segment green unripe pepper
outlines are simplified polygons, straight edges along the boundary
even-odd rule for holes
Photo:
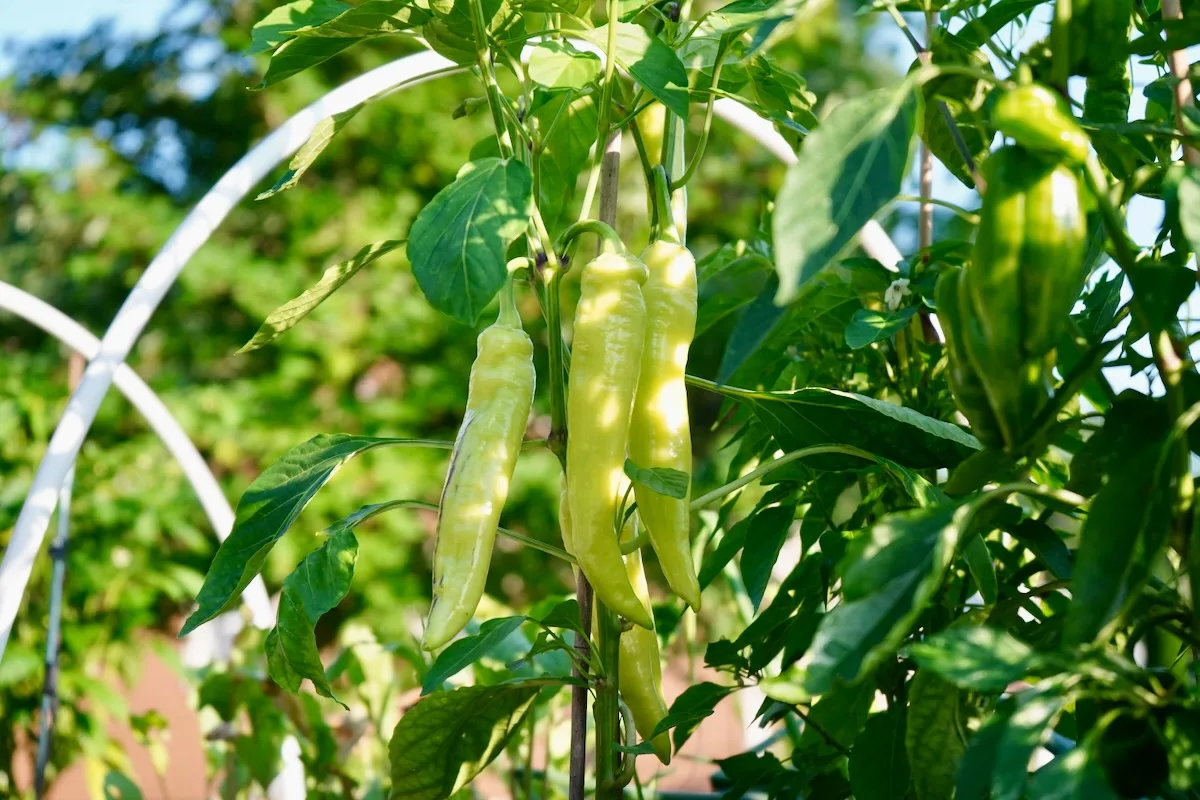
[[[646,330],[646,306],[641,292],[648,275],[645,265],[628,253],[605,252],[587,264],[582,270],[580,299],[576,311],[568,391],[568,435],[566,458],[567,495],[571,528],[569,547],[601,603],[635,624],[651,631],[653,623],[649,609],[634,591],[626,574],[619,546],[615,519],[627,482],[623,471],[629,437],[630,414],[637,386]]]
[[[647,324],[638,387],[631,418],[629,456],[639,467],[668,468],[691,474],[692,453],[686,388],[684,378],[689,349],[695,330],[697,311],[697,284],[695,260],[687,248],[678,242],[664,239],[651,244],[640,256],[650,275],[642,290],[647,310]],[[633,485],[639,512],[669,586],[695,610],[700,609],[701,593],[691,553],[689,493],[680,499],[662,495],[643,485]]]
[[[1003,447],[1004,439],[983,384],[966,351],[962,337],[966,322],[962,315],[960,289],[963,269],[955,268],[943,273],[938,280],[935,290],[935,302],[945,341],[948,361],[947,378],[950,390],[959,409],[971,424],[972,433],[987,447]]]
[[[1128,60],[1128,38],[1133,12],[1133,0],[1072,0],[1072,20],[1069,28],[1071,46],[1082,45],[1081,52],[1071,51],[1072,73],[1087,77],[1097,76],[1108,72],[1116,62]]]
[[[1067,108],[1063,100],[1051,90],[1038,84],[1027,84],[1005,92],[996,102],[992,112],[992,122],[999,132],[1014,139],[1018,145],[1030,150],[1061,158],[1075,164],[1082,164],[1087,160],[1089,140]]]
[[[499,319],[478,336],[478,354],[471,368],[466,412],[456,440],[440,502],[433,566],[433,600],[423,636],[423,648],[433,651],[450,641],[471,619],[483,594],[500,514],[504,506],[532,404],[535,382],[532,341],[522,328],[513,303],[510,284],[502,295]]]
[[[1065,330],[1069,316],[1085,278],[1086,225],[1078,176],[1066,167],[1041,160],[1024,148],[1013,146],[996,151],[984,165],[987,184],[971,264],[960,283],[964,346],[983,384],[1009,447],[1023,443],[1033,416],[1045,402],[1047,391],[1046,362]]]

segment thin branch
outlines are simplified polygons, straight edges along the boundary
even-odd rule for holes
[[[1189,76],[1189,65],[1186,50],[1173,50],[1168,52],[1167,59],[1172,75],[1178,80],[1174,88],[1176,118],[1179,131],[1184,133],[1184,109],[1194,107],[1194,95]],[[1165,21],[1176,21],[1184,19],[1180,0],[1162,0],[1162,16]],[[1186,163],[1193,166],[1200,165],[1200,151],[1185,142],[1183,146],[1183,155]]]

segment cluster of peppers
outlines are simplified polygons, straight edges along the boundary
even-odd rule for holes
[[[661,657],[639,550],[623,556],[622,545],[632,539],[639,519],[672,590],[698,611],[700,588],[690,550],[689,497],[669,497],[635,483],[636,514],[619,518],[630,483],[623,470],[627,457],[640,466],[666,468],[690,474],[692,457],[684,373],[697,318],[696,263],[668,220],[658,226],[654,242],[637,258],[614,237],[603,240],[603,252],[581,269],[581,294],[575,317],[567,400],[569,427],[560,520],[563,543],[589,581],[598,600],[633,625],[620,635],[618,688],[640,735],[647,739],[668,710],[662,691]],[[510,282],[502,296],[498,320],[478,336],[478,354],[471,371],[466,414],[458,433],[441,499],[433,566],[433,598],[424,633],[423,648],[436,651],[466,627],[482,597],[501,510],[504,505],[534,395],[533,346],[516,313]],[[652,741],[658,758],[668,764],[672,749],[665,733]],[[658,204],[661,219],[669,220],[669,200]],[[656,178],[661,196],[665,182],[661,167]]]
[[[948,382],[955,401],[984,446],[1018,450],[1037,432],[1033,428],[1051,396],[1050,377],[1057,345],[1065,332],[1073,305],[1085,280],[1086,220],[1079,169],[1088,158],[1088,139],[1057,94],[1042,85],[1026,84],[1007,92],[996,102],[991,119],[997,130],[1016,141],[991,154],[983,166],[986,187],[970,266],[943,272],[935,288],[935,301],[944,332],[949,365]]]
[[[1079,171],[1089,157],[1089,140],[1059,95],[1038,83],[1025,83],[999,97],[992,110],[994,129],[1015,141],[990,155],[984,165],[985,191],[970,267],[945,271],[938,280],[934,299],[944,331],[949,364],[948,381],[954,399],[980,441],[989,447],[1019,450],[1034,434],[1040,413],[1050,400],[1055,350],[1069,323],[1069,315],[1086,277],[1087,229]],[[1132,19],[1133,0],[1075,0],[1065,42],[1086,43],[1086,48],[1066,54],[1070,74],[1087,77],[1084,116],[1093,122],[1126,122],[1129,105],[1130,81],[1125,44]],[[1096,140],[1097,156],[1112,170],[1128,172],[1127,153]],[[1032,65],[1034,74],[1042,74],[1052,59],[1047,56]]]

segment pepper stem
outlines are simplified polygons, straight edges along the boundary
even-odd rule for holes
[[[665,168],[661,164],[655,166],[652,171],[653,183],[653,195],[654,229],[652,233],[652,240],[682,244],[679,232],[674,220],[670,183]]]
[[[611,226],[598,220],[585,220],[571,224],[566,228],[556,241],[554,247],[555,251],[559,253],[565,252],[573,240],[586,233],[594,234],[601,238],[603,253],[623,253],[626,249],[619,236]]]
[[[515,271],[510,271],[507,276],[499,294],[499,308],[497,320],[497,324],[512,328],[522,328],[521,320],[516,307],[514,283]]]

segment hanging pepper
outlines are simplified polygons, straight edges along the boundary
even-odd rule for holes
[[[671,468],[691,476],[692,454],[685,376],[689,348],[695,331],[697,311],[697,284],[695,259],[681,242],[671,219],[670,197],[662,167],[655,169],[657,213],[661,222],[658,238],[640,256],[650,275],[642,290],[647,310],[646,338],[642,356],[638,388],[631,419],[629,453],[631,460],[642,468]],[[691,553],[690,530],[690,479],[689,490],[682,499],[666,496],[638,483],[634,487],[638,510],[669,586],[694,609],[700,610],[701,593]]]
[[[620,653],[618,665],[618,685],[619,693],[632,714],[637,732],[644,740],[649,740],[656,726],[667,715],[668,710],[662,688],[663,684],[660,646],[656,632],[634,626],[620,635]],[[624,557],[626,574],[635,592],[643,604],[649,606],[649,594],[639,549]],[[655,754],[664,765],[669,764],[671,757],[671,743],[667,732],[652,739]],[[626,523],[621,542],[631,541],[635,535],[635,515]]]
[[[1105,74],[1116,62],[1128,60],[1128,38],[1133,12],[1133,0],[1072,0],[1072,16],[1069,40],[1072,45],[1083,45],[1079,51],[1072,50],[1069,54],[1073,74],[1089,77]]]
[[[502,293],[498,320],[478,336],[478,354],[471,368],[466,412],[456,440],[441,498],[433,563],[433,599],[423,638],[423,648],[433,651],[450,641],[471,620],[484,590],[500,513],[503,509],[533,400],[535,381],[532,342],[521,326],[513,300],[511,277]]]
[[[985,164],[987,190],[980,213],[972,263],[960,282],[961,312],[964,320],[961,338],[986,391],[1008,446],[1023,444],[1034,415],[1044,403],[1048,392],[1046,363],[1062,335],[1085,278],[1086,225],[1078,176],[1066,167],[1045,161],[1019,146],[999,149]]]
[[[1046,87],[1038,84],[1026,84],[1005,92],[996,102],[992,112],[992,123],[999,132],[1014,139],[1018,145],[1030,150],[1062,158],[1076,164],[1083,164],[1088,156],[1089,140],[1059,96]]]
[[[1087,78],[1083,109],[1083,118],[1092,122],[1106,124],[1122,124],[1128,121],[1132,90],[1132,85],[1128,59],[1122,58],[1114,63],[1107,71]],[[1092,144],[1101,162],[1118,178],[1125,179],[1139,166],[1147,162],[1124,135],[1112,130],[1097,130],[1092,133]]]
[[[627,252],[620,252],[606,239],[606,251],[582,268],[580,300],[576,311],[568,391],[567,491],[572,531],[569,538],[573,553],[599,600],[621,616],[646,629],[654,627],[650,612],[634,591],[626,575],[618,543],[616,518],[625,480],[623,468],[627,450],[631,409],[636,390],[645,336],[646,308],[641,289],[647,278],[646,266]]]
[[[972,432],[986,447],[1003,447],[1004,439],[982,382],[967,354],[962,339],[964,321],[960,305],[960,287],[963,270],[955,267],[943,273],[938,279],[935,290],[935,301],[945,340],[948,362],[947,377],[950,390],[959,409],[970,423]]]

